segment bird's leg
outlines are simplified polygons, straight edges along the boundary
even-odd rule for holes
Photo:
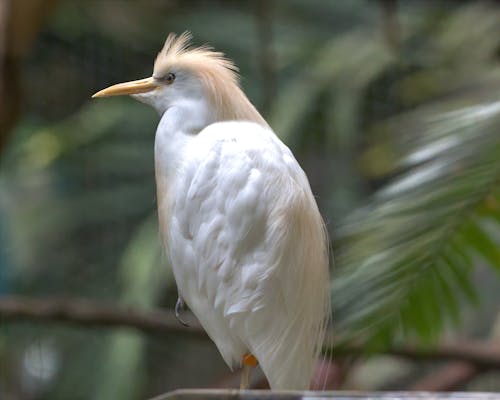
[[[250,387],[249,380],[250,382],[250,375],[251,369],[252,367],[245,365],[242,366],[242,367],[240,383],[240,389],[243,390],[248,390]]]
[[[258,363],[257,359],[251,354],[245,354],[242,358],[242,368],[240,384],[240,389],[243,390],[248,390],[250,387],[250,375],[252,368],[256,366]]]
[[[183,299],[179,294],[175,307],[175,316],[178,321],[184,326],[189,327],[189,324],[188,324],[182,319],[180,313],[184,310],[185,304]]]

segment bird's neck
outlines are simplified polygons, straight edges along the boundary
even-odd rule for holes
[[[164,112],[159,123],[158,130],[164,130],[169,135],[177,135],[180,133],[190,135],[195,135],[212,123],[216,122],[215,115],[208,101],[203,98],[191,99],[193,98],[186,98],[175,102]]]
[[[217,121],[224,121],[237,120],[254,122],[268,128],[268,124],[250,101],[238,85],[234,84],[221,84],[216,86],[215,90],[211,92],[210,99],[216,112],[216,117]]]
[[[210,104],[202,98],[198,99],[186,99],[178,101],[166,110],[162,116],[156,132],[155,143],[155,159],[158,179],[158,169],[167,174],[177,169],[182,158],[186,145],[195,138],[197,134],[207,126],[215,122],[213,114],[210,109]]]
[[[164,171],[175,171],[182,161],[183,151],[188,143],[195,138],[198,133],[212,123],[233,120],[251,121],[268,128],[266,122],[239,87],[235,85],[229,89],[225,86],[220,85],[218,90],[211,93],[216,96],[189,97],[178,99],[163,112],[156,134],[155,143],[155,149],[156,167]]]

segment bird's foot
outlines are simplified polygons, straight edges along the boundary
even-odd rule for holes
[[[247,353],[248,354],[243,355],[242,360],[242,365],[252,367],[256,367],[258,364],[256,357],[251,354]]]
[[[250,389],[250,377],[251,371],[258,363],[257,359],[251,354],[244,354],[242,358],[242,367],[240,385],[240,390],[246,390]]]
[[[181,313],[184,309],[185,308],[185,304],[183,298],[180,296],[179,296],[175,306],[175,316],[178,321],[184,326],[189,327],[189,324],[184,321],[181,317]]]

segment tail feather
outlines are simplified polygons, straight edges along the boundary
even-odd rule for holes
[[[274,288],[273,310],[276,311],[276,304],[283,303],[284,310],[282,315],[259,312],[247,320],[246,328],[249,333],[249,348],[257,358],[265,375],[268,379],[271,389],[308,390],[317,360],[320,354],[331,315],[330,293],[328,261],[328,243],[326,230],[312,194],[305,195],[293,210],[288,209],[286,216],[276,228],[275,234],[283,234],[285,242],[277,274],[270,283],[270,288],[283,287],[282,293]]]

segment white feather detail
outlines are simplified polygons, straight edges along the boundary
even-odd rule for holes
[[[324,226],[306,176],[290,151],[269,128],[250,122],[235,121],[216,123],[208,126],[186,144],[179,162],[169,195],[168,209],[159,211],[170,219],[162,227],[179,292],[217,346],[226,363],[232,368],[239,366],[244,353],[252,353],[258,360],[273,389],[307,389],[324,336],[329,310],[329,282],[327,240]]]

